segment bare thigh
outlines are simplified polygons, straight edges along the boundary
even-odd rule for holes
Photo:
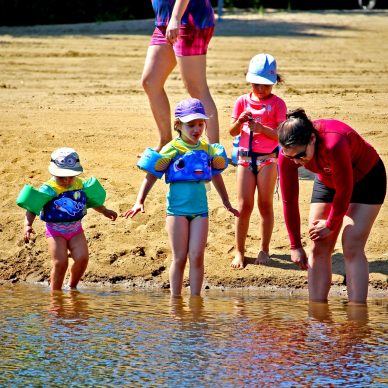
[[[169,75],[176,66],[176,57],[171,45],[153,45],[148,47],[145,63],[142,76],[142,83],[147,85],[160,87],[164,85],[165,82]]]

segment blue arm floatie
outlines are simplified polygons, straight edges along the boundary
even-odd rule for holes
[[[227,168],[228,164],[228,160],[227,155],[225,149],[221,144],[217,143],[214,144],[210,144],[210,148],[211,146],[216,154],[212,157],[211,163],[212,175],[217,175],[221,173]]]
[[[152,174],[156,177],[160,179],[168,167],[171,161],[171,159],[163,156],[152,148],[146,148],[138,162],[137,166],[141,169]]]

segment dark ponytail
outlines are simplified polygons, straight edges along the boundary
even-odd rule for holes
[[[299,145],[307,145],[311,138],[311,134],[314,133],[317,135],[317,132],[313,125],[312,121],[308,118],[303,108],[299,108],[288,112],[286,116],[286,120],[281,123],[278,127],[278,137],[279,143],[282,147],[287,148]]]

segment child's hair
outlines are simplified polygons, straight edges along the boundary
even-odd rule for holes
[[[318,135],[317,131],[314,127],[313,123],[307,116],[303,108],[299,108],[288,112],[286,116],[286,120],[279,124],[278,129],[278,139],[279,143],[282,147],[286,148],[298,145],[307,145],[311,138],[312,133],[315,133],[317,137]]]
[[[181,135],[180,125],[182,124],[182,123],[180,119],[179,118],[175,118],[174,123],[174,130],[178,132],[179,134],[180,137]]]

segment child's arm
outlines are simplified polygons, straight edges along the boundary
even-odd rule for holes
[[[33,213],[29,211],[26,211],[24,225],[24,235],[23,233],[24,240],[27,244],[28,243],[31,237],[31,234],[35,233],[32,227],[32,225],[35,219],[36,215]]]
[[[106,217],[114,221],[115,221],[117,217],[117,213],[114,211],[110,209],[108,209],[104,206],[99,206],[101,207],[92,208],[96,211],[102,214]]]
[[[153,175],[154,174],[148,173],[147,174],[139,190],[136,201],[132,208],[123,213],[123,217],[128,218],[128,217],[133,218],[140,211],[144,213],[144,203],[147,196],[149,192],[152,188],[158,178]]]
[[[262,125],[260,122],[257,122],[253,120],[248,124],[251,131],[255,133],[260,133],[266,136],[271,139],[277,140],[278,138],[277,128],[274,129],[270,127]]]
[[[236,136],[240,135],[241,131],[242,124],[248,121],[252,118],[252,113],[248,111],[243,111],[237,119],[232,118],[231,123],[231,125],[229,129],[229,132],[231,136]]]
[[[239,218],[239,212],[238,210],[233,208],[230,202],[226,188],[221,174],[219,174],[212,177],[212,181],[216,189],[222,200],[224,207],[235,216]]]

